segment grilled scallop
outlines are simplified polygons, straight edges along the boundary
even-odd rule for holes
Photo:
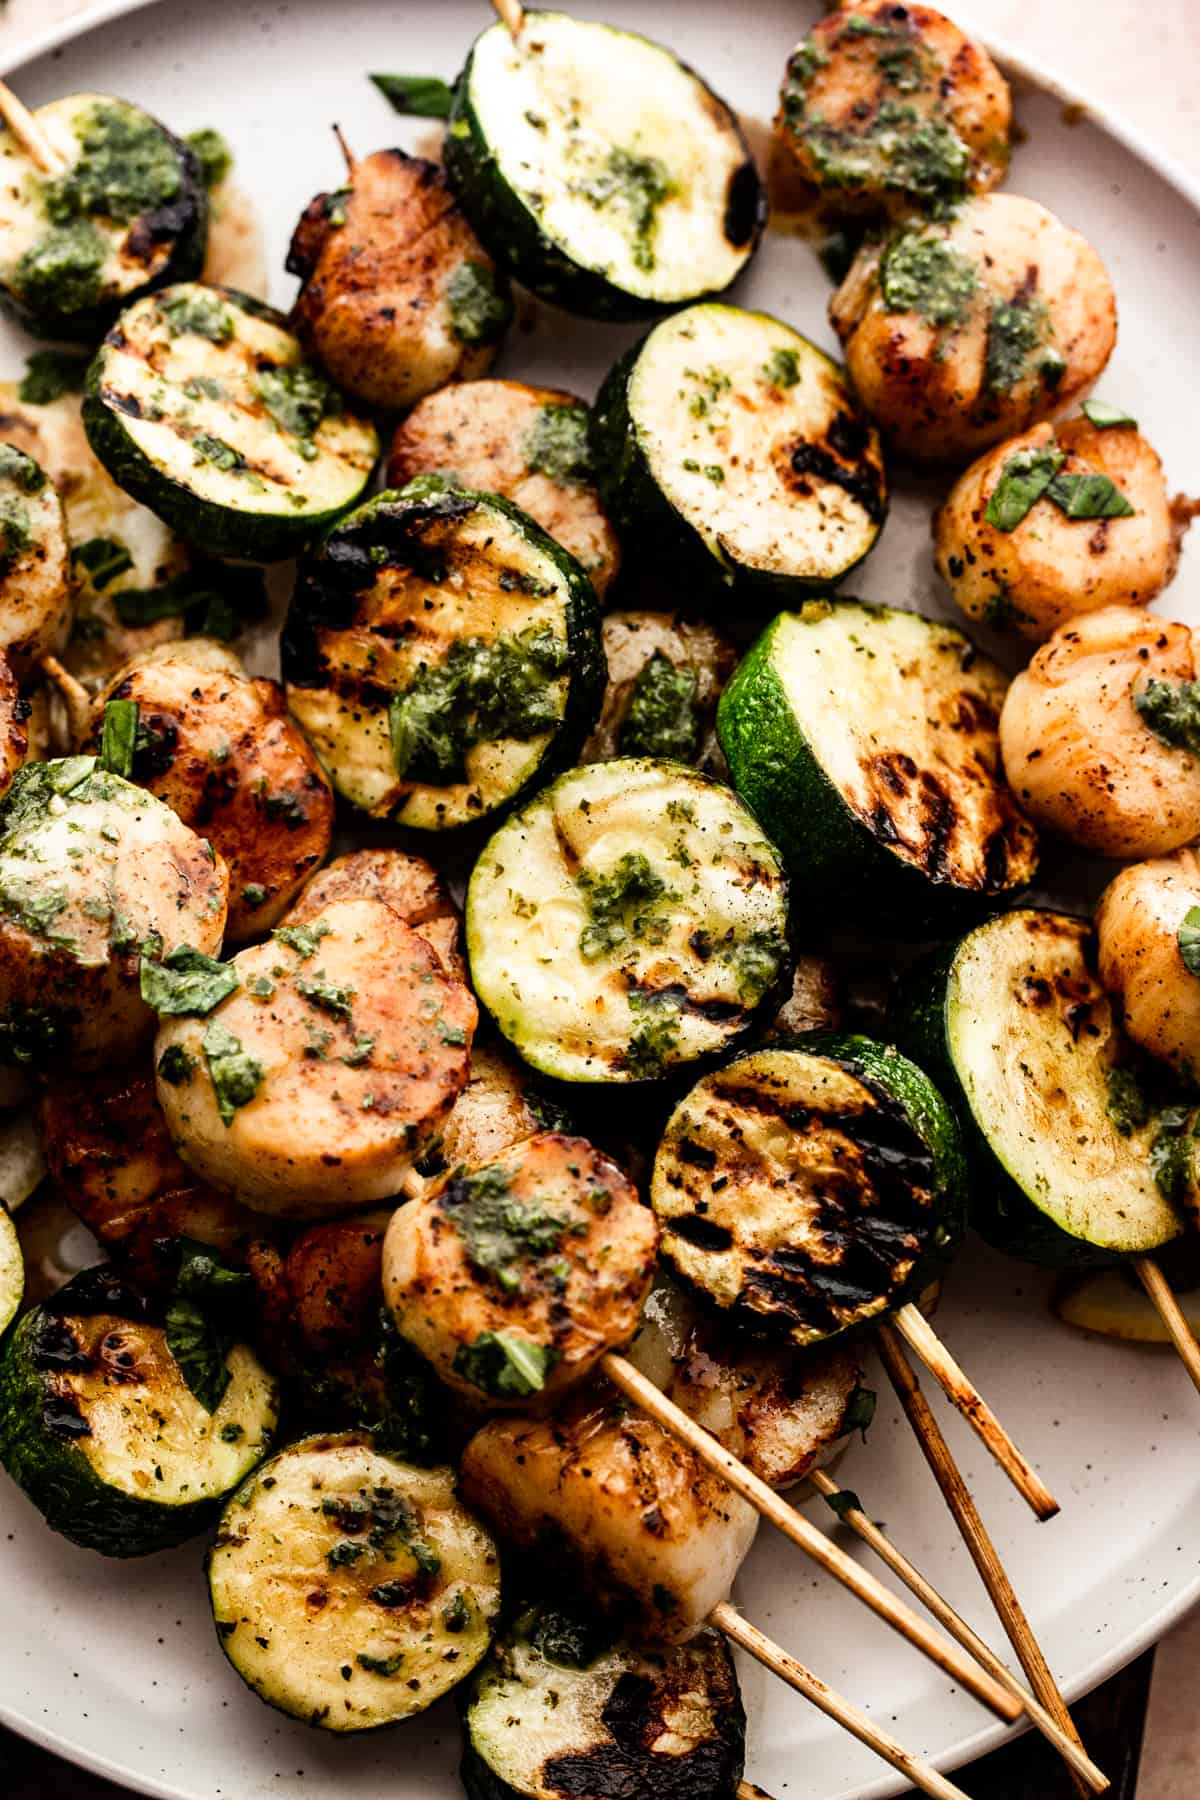
[[[333,794],[308,743],[288,713],[279,683],[247,676],[237,656],[213,640],[191,639],[150,651],[126,668],[102,692],[94,707],[90,748],[99,746],[105,706],[111,700],[130,700],[138,705],[138,744],[133,757],[132,778],[164,801],[186,823],[205,831],[230,868],[228,939],[236,943],[265,932],[280,920],[304,882],[328,852],[333,822]]]
[[[1132,425],[1098,428],[1082,416],[1055,426],[1045,423],[979,457],[960,477],[934,519],[935,561],[966,616],[1041,642],[1072,617],[1112,604],[1147,604],[1173,577],[1177,548],[1162,465],[1156,452]],[[1015,523],[1003,505],[1031,470],[1045,472],[1049,484]],[[1083,495],[1067,498],[1067,487],[1055,475],[1078,491],[1084,479],[1100,477],[1105,491],[1089,505]],[[1066,510],[1082,503],[1082,513]]]
[[[1056,413],[1097,378],[1111,354],[1117,333],[1113,288],[1099,256],[1086,240],[1032,200],[996,193],[975,197],[944,218],[899,225],[885,241],[865,244],[830,304],[830,318],[844,347],[848,371],[861,401],[897,452],[919,463],[958,463]]]
[[[587,405],[570,393],[507,380],[480,380],[446,386],[422,399],[395,431],[387,469],[387,485],[398,489],[421,474],[448,476],[467,488],[494,493],[512,501],[577,559],[602,597],[614,578],[619,564],[619,545],[591,479]]]
[[[669,756],[708,769],[724,766],[715,733],[715,713],[720,694],[737,661],[736,648],[707,622],[675,613],[637,610],[607,613],[602,628],[608,675],[600,718],[582,753],[581,761],[601,761],[624,755]]]
[[[1184,947],[1194,935],[1193,911],[1200,907],[1200,851],[1187,847],[1170,856],[1155,858],[1122,870],[1102,895],[1097,912],[1100,976],[1106,988],[1119,1000],[1126,1034],[1147,1052],[1171,1064],[1188,1082],[1200,1081],[1200,978],[1185,958]]]
[[[468,1071],[470,1043],[478,1014],[465,985],[444,973],[431,948],[379,900],[335,901],[306,925],[280,927],[270,941],[241,951],[231,962],[240,986],[206,1015],[164,1018],[156,1041],[157,1093],[176,1149],[197,1174],[263,1212],[302,1217],[347,1213],[397,1193],[407,1168],[436,1141]]]
[[[839,210],[897,211],[961,198],[964,192],[989,190],[1003,178],[1008,163],[1011,99],[1007,83],[986,51],[933,8],[884,0],[867,0],[867,4],[836,10],[816,24],[789,59],[777,124],[779,139],[794,161],[796,175],[835,201]]]
[[[1195,720],[1197,661],[1192,635],[1185,625],[1164,621],[1132,607],[1109,606],[1061,626],[1010,685],[1000,718],[1000,742],[1006,776],[1024,810],[1039,824],[1054,830],[1079,847],[1121,860],[1165,855],[1200,836],[1200,737]]]
[[[446,383],[482,375],[490,367],[512,314],[507,285],[462,215],[439,166],[394,149],[380,151],[352,164],[346,187],[316,196],[303,213],[292,239],[287,268],[302,280],[290,323],[302,341],[344,390],[373,406],[400,410]]]
[[[312,1224],[298,1235],[288,1250],[283,1272],[283,1290],[287,1298],[292,1326],[309,1349],[327,1352],[349,1345],[360,1345],[369,1337],[371,1326],[380,1309],[382,1249],[390,1213],[383,1209],[360,1215]]]
[[[453,1174],[438,1192],[399,1208],[389,1228],[384,1255],[384,1292],[398,1328],[450,1386],[471,1400],[518,1408],[540,1393],[549,1401],[589,1372],[606,1352],[631,1341],[652,1277],[658,1233],[653,1217],[621,1170],[584,1140],[556,1133],[540,1133],[471,1172]]]
[[[7,792],[17,771],[30,758],[31,748],[27,720],[30,710],[29,705],[22,700],[13,671],[4,655],[0,652],[0,796]]]
[[[0,650],[22,671],[47,653],[61,649],[71,626],[72,604],[68,542],[61,498],[51,479],[38,462],[11,443],[0,443]]]
[[[790,991],[772,1019],[765,1035],[770,1038],[793,1036],[812,1031],[836,1030],[840,1027],[843,1013],[840,982],[836,968],[827,958],[802,952],[796,958]]]
[[[497,1046],[475,1042],[472,1047],[469,1080],[451,1111],[439,1144],[404,1178],[404,1196],[419,1199],[441,1186],[444,1176],[488,1164],[502,1152],[558,1122],[550,1109],[532,1099],[523,1067]]]
[[[572,1396],[552,1418],[509,1417],[493,1419],[471,1440],[462,1458],[460,1484],[465,1499],[511,1544],[536,1550],[543,1560],[561,1544],[603,1612],[620,1616],[636,1634],[666,1642],[684,1642],[702,1627],[713,1606],[725,1598],[757,1531],[757,1514],[689,1451],[648,1418],[591,1388]]]
[[[309,880],[287,915],[289,924],[308,923],[336,899],[375,899],[383,902],[430,945],[446,973],[462,976],[461,920],[446,886],[434,868],[422,858],[393,849],[361,849],[334,859]]]

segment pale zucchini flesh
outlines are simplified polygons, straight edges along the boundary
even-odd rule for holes
[[[295,553],[305,541],[347,511],[361,495],[378,454],[378,437],[371,422],[351,411],[333,385],[308,361],[282,315],[247,296],[197,283],[182,283],[136,302],[122,313],[89,369],[83,416],[91,447],[116,481],[181,534],[214,555],[270,561]]]
[[[23,1255],[15,1224],[5,1204],[0,1200],[0,1336],[6,1330],[20,1307],[25,1285]]]
[[[487,1651],[499,1602],[499,1559],[491,1534],[456,1500],[450,1468],[418,1468],[375,1449],[369,1436],[352,1433],[302,1439],[263,1465],[229,1501],[208,1562],[214,1623],[222,1648],[239,1675],[265,1702],[331,1732],[350,1733],[390,1724],[421,1712],[470,1673]]]
[[[726,288],[744,268],[758,241],[763,215],[762,189],[736,117],[700,79],[665,48],[633,33],[555,12],[530,11],[520,45],[500,23],[478,37],[458,84],[446,142],[447,170],[471,222],[490,251],[532,289],[573,311],[608,317],[640,318]]]
[[[646,1081],[727,1047],[747,1031],[783,977],[789,961],[786,885],[776,850],[730,790],[675,762],[622,758],[574,770],[545,789],[498,830],[478,860],[469,885],[466,914],[468,952],[476,993],[521,1055],[543,1073],[576,1082]]]
[[[349,517],[303,566],[283,638],[283,666],[290,706],[340,793],[364,812],[422,830],[450,829],[485,818],[576,754],[599,709],[604,679],[595,593],[580,566],[517,508],[496,497],[434,483],[380,495]]]

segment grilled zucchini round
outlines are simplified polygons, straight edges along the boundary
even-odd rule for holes
[[[5,1202],[0,1199],[0,1337],[4,1333],[19,1309],[24,1293],[25,1280],[23,1255],[15,1224]]]
[[[380,447],[373,424],[349,410],[335,387],[304,356],[284,317],[261,302],[229,290],[188,282],[137,301],[123,312],[91,363],[82,412],[89,443],[114,480],[177,532],[211,554],[265,562],[289,557],[353,506],[366,487]]]
[[[578,563],[516,507],[492,495],[457,488],[431,478],[402,493],[384,492],[347,518],[303,564],[283,635],[282,658],[290,705],[341,794],[365,812],[424,830],[447,830],[488,817],[574,759],[600,708],[605,668],[595,592]]]
[[[573,1082],[639,1082],[722,1050],[747,1032],[785,979],[789,961],[786,885],[777,851],[730,790],[674,761],[620,758],[575,769],[544,790],[495,833],[473,869],[465,910],[468,953],[476,993],[522,1056],[543,1073]]]

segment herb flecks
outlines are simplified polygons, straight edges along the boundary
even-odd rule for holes
[[[915,312],[937,328],[962,325],[967,316],[979,283],[975,265],[940,238],[909,230],[892,240],[882,258],[879,280],[881,297],[887,312]]]
[[[1053,478],[1062,467],[1065,454],[1051,445],[1036,449],[1025,449],[1017,452],[1004,463],[999,479],[988,501],[985,513],[986,521],[1001,532],[1008,533],[1016,529],[1039,499],[1045,494]]]
[[[568,485],[577,485],[587,481],[591,473],[588,443],[589,409],[581,402],[552,402],[540,407],[522,443],[526,465],[530,471]]]
[[[576,878],[589,913],[589,922],[580,933],[579,952],[589,962],[612,952],[631,938],[651,943],[663,942],[670,924],[658,911],[660,904],[675,897],[642,852],[625,852],[612,870],[600,874],[583,868]]]
[[[1141,689],[1135,689],[1132,696],[1134,707],[1150,730],[1170,747],[1200,755],[1200,681],[1172,681],[1152,676]]]
[[[161,1016],[205,1016],[239,987],[239,977],[234,967],[184,944],[172,950],[160,960],[143,950],[140,963],[140,990],[142,999]]]
[[[568,664],[565,644],[546,626],[537,626],[489,642],[480,638],[456,639],[443,661],[422,671],[389,705],[389,724],[394,765],[400,779],[434,786],[466,781],[466,754],[479,743],[514,739],[522,742],[553,731],[561,721],[563,700],[559,684]]]
[[[453,91],[450,85],[440,78],[428,76],[373,73],[368,78],[384,96],[396,112],[404,116],[447,118],[452,105]]]
[[[1200,977],[1200,907],[1193,906],[1189,909],[1178,927],[1177,940],[1181,958],[1186,968],[1193,976]]]
[[[497,1398],[522,1398],[542,1390],[550,1371],[559,1359],[559,1351],[503,1331],[481,1333],[470,1346],[462,1345],[455,1355],[454,1370],[463,1379],[484,1393]]]
[[[699,747],[701,721],[697,698],[698,681],[695,671],[687,665],[678,666],[657,649],[634,678],[618,733],[618,748],[621,754],[672,758],[686,762],[692,761]]]
[[[574,1220],[559,1215],[537,1201],[524,1201],[511,1194],[512,1173],[501,1165],[491,1165],[475,1172],[453,1177],[440,1194],[438,1204],[463,1240],[470,1263],[481,1274],[492,1277],[505,1292],[516,1292],[522,1285],[522,1267],[558,1252],[565,1236],[578,1230]]]
[[[659,210],[676,191],[669,172],[660,159],[612,146],[601,164],[591,174],[568,182],[568,190],[579,195],[599,211],[617,207],[624,214],[631,230],[633,266],[646,273],[656,267],[655,244]]]
[[[231,1126],[238,1109],[253,1100],[264,1077],[263,1066],[218,1019],[209,1022],[201,1042],[220,1117],[226,1128]]]
[[[469,260],[460,264],[450,277],[445,290],[452,334],[462,343],[472,346],[496,343],[505,333],[511,321],[513,309],[511,299],[490,264]]]

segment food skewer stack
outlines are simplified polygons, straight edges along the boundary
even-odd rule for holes
[[[54,226],[0,266],[7,299],[32,330],[88,345],[86,394],[15,402],[0,479],[23,509],[0,580],[6,796],[0,804],[0,1057],[32,1078],[54,1183],[113,1258],[23,1311],[18,1237],[0,1212],[0,1459],[58,1531],[107,1555],[139,1555],[219,1523],[207,1566],[217,1630],[233,1668],[276,1707],[342,1734],[400,1720],[459,1686],[471,1800],[553,1800],[555,1758],[585,1756],[600,1800],[618,1695],[646,1691],[640,1767],[676,1701],[698,1718],[696,1799],[747,1793],[732,1641],[932,1796],[961,1793],[743,1617],[728,1596],[761,1515],[1001,1718],[1029,1717],[1064,1757],[1082,1793],[1104,1789],[904,1351],[917,1355],[1043,1521],[1058,1503],[915,1304],[972,1223],[1009,1253],[1057,1266],[1129,1259],[1197,1380],[1200,1352],[1153,1254],[1200,1208],[1190,1071],[1200,1063],[1200,762],[1191,633],[1139,611],[1169,580],[1178,548],[1158,457],[1124,412],[1083,396],[1112,353],[1116,301],[1096,251],[1036,203],[1006,193],[1009,91],[989,58],[937,12],[876,1],[821,21],[788,62],[775,136],[781,190],[855,250],[829,308],[845,369],[790,325],[721,298],[760,248],[767,198],[734,113],[673,53],[634,34],[501,1],[455,86],[389,78],[448,119],[443,166],[391,150],[347,158],[346,183],[305,208],[287,262],[302,283],[290,316],[204,278],[211,144],[185,143],[129,103],[75,95],[33,114],[0,88],[19,205]],[[872,1337],[1030,1682],[1031,1693],[816,1460],[865,1416],[851,1352]],[[962,469],[934,520],[936,564],[966,616],[1043,645],[1015,682],[948,624],[835,596],[885,527],[891,459]],[[553,306],[648,326],[587,406],[570,394],[486,378],[513,316],[513,280]],[[797,938],[844,913],[896,942],[939,944],[897,983],[886,1039],[832,1030]],[[1038,868],[1038,827],[1131,864],[1104,895],[1097,926],[1016,904]],[[280,645],[282,682],[250,678],[234,652],[238,567],[300,558]],[[942,1636],[778,1493],[804,1476],[937,1619]],[[654,1352],[656,1265],[697,1310],[686,1353]],[[72,541],[81,495],[159,546],[148,585],[116,531]],[[385,841],[392,827],[420,833],[466,881],[465,930],[436,870]],[[328,863],[336,804],[385,840]],[[367,499],[383,417],[394,429],[385,491]],[[721,626],[744,611],[764,624],[740,659]],[[683,582],[708,619],[657,609]],[[820,1430],[795,1396],[827,1392]]]

